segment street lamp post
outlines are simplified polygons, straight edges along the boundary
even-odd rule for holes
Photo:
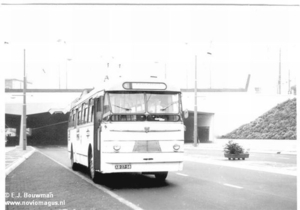
[[[73,60],[69,58],[66,60],[66,89],[68,89],[68,61],[69,61]]]
[[[26,71],[25,60],[26,62],[25,57],[26,53],[25,52],[25,48],[24,50],[24,73],[23,90],[23,110],[22,114],[23,124],[23,150],[26,150],[27,142],[26,125],[26,81],[27,83],[26,78]]]
[[[68,89],[68,66],[67,62],[73,60],[69,58],[67,58],[67,41],[60,39],[59,40],[58,38],[57,43],[62,44],[63,47],[64,45],[63,49],[64,47],[64,53],[60,54],[60,55],[59,59],[62,59],[62,61],[60,61],[59,61],[60,65],[59,63],[59,90],[61,87],[61,83],[60,79],[61,81],[60,75],[61,77],[60,73],[61,69],[60,70],[61,65],[60,64],[62,64],[62,66],[65,58],[64,55],[61,54],[65,54],[66,58],[66,71],[65,69],[66,73],[66,89]]]
[[[165,70],[165,79],[167,79],[167,68],[166,63],[164,64]]]
[[[197,115],[198,117],[197,112],[197,54],[195,57],[195,87],[194,91],[195,95],[195,99],[194,114],[194,146],[197,147],[198,131],[197,126],[198,128],[197,123]]]
[[[212,81],[211,68],[211,59],[209,62],[209,66],[210,80],[210,90],[212,87]],[[208,55],[212,56],[212,53],[211,52],[207,52]]]
[[[27,125],[26,124],[27,117],[26,116],[26,87],[27,83],[26,76],[26,52],[24,48],[24,68],[23,91],[23,100],[22,109],[23,107],[22,114],[20,124],[20,131],[19,142],[19,146],[23,148],[23,150],[26,150],[27,142],[27,138],[26,129]],[[10,44],[7,41],[3,43],[6,44]]]

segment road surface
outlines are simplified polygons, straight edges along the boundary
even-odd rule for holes
[[[232,210],[237,209],[265,209],[275,210],[290,209],[297,209],[297,176],[268,172],[261,170],[251,170],[240,167],[233,167],[222,164],[209,164],[211,159],[221,159],[225,162],[226,159],[221,155],[219,151],[187,151],[185,156],[201,159],[201,161],[186,160],[184,164],[184,170],[180,172],[170,172],[165,183],[161,183],[157,182],[153,175],[131,174],[112,174],[102,175],[99,183],[95,184],[121,198],[133,204],[141,209],[147,209],[151,210],[156,209],[172,210],[179,209],[204,209],[221,210],[228,209]],[[251,154],[251,162],[272,162],[275,164],[286,164],[295,165],[296,161],[296,155],[257,154]],[[66,147],[50,147],[48,148],[36,148],[43,154],[60,164],[71,169]],[[79,171],[73,172],[89,179],[86,168],[82,166]],[[235,161],[234,165],[242,165],[250,161],[250,157],[249,160],[242,161]],[[80,183],[86,180],[80,179]],[[82,195],[86,194],[83,190]]]

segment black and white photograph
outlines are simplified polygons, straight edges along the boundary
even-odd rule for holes
[[[298,193],[297,168],[299,144],[297,140],[297,89],[300,66],[300,4],[298,0],[67,0],[1,0],[0,5],[0,65],[2,92],[0,130],[5,139],[1,146],[2,174],[1,209],[12,210],[32,209],[37,210],[205,210],[298,210],[300,197]]]

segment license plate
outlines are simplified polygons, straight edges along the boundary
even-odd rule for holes
[[[120,165],[115,165],[115,169],[131,169],[131,165],[129,164],[124,164]]]

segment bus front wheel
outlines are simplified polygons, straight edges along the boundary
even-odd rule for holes
[[[159,172],[155,173],[155,178],[160,181],[164,181],[166,178],[168,174],[168,172]]]
[[[88,154],[89,154],[88,157],[89,162],[88,163],[88,167],[90,176],[92,180],[96,183],[97,179],[97,173],[94,168],[94,160],[93,155],[91,149]]]
[[[78,167],[77,163],[74,162],[74,156],[73,149],[71,146],[71,155],[70,160],[71,158],[71,166],[74,171],[75,171],[79,168]]]

